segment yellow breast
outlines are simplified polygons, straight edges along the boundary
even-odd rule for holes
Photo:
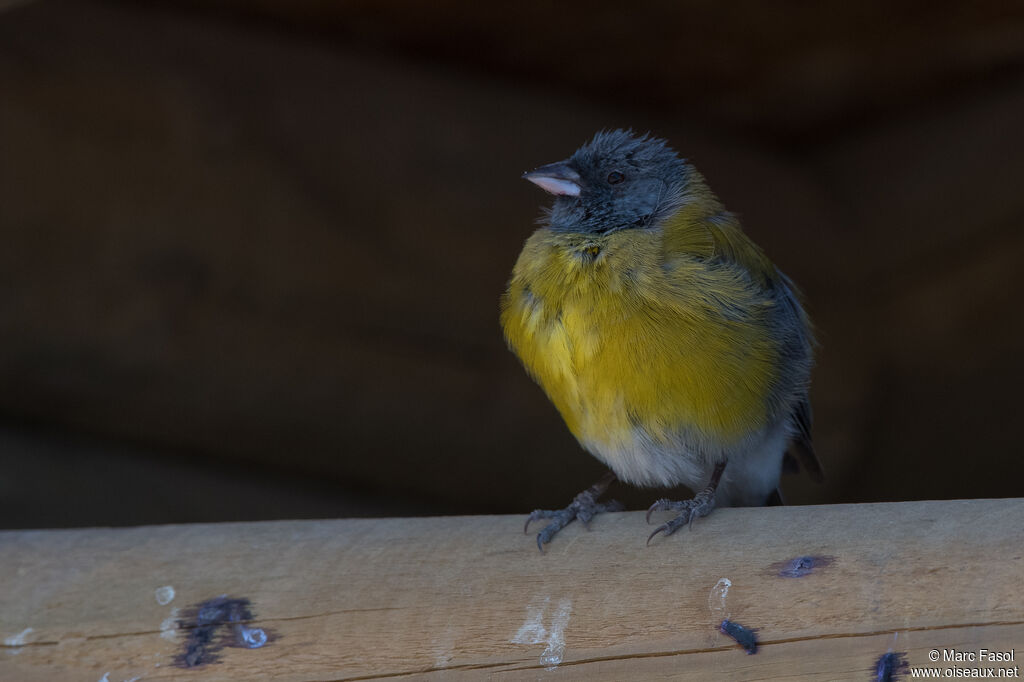
[[[595,443],[611,451],[634,438],[637,428],[667,442],[684,432],[700,442],[728,445],[766,426],[778,349],[771,336],[766,302],[742,269],[718,267],[693,249],[679,249],[679,230],[623,230],[604,236],[557,233],[541,228],[527,241],[502,302],[501,320],[509,345],[548,395],[577,439],[592,451]]]

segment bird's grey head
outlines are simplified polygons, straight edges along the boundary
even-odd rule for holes
[[[629,228],[651,228],[679,208],[686,181],[686,164],[664,140],[622,129],[598,133],[566,160],[540,167],[522,176],[557,197],[547,216],[547,222],[552,230],[601,234]]]

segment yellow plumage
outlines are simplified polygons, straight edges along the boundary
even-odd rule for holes
[[[557,408],[571,432],[587,450],[605,462],[621,480],[642,485],[686,485],[700,490],[718,462],[730,461],[718,492],[720,504],[762,504],[776,487],[786,441],[804,429],[810,352],[810,328],[787,279],[743,232],[736,218],[725,210],[696,171],[688,166],[672,210],[655,222],[648,214],[631,227],[605,230],[541,227],[527,240],[501,302],[501,322],[508,343]],[[588,158],[586,146],[570,163],[557,165],[557,171],[536,172],[550,192],[571,194],[561,206],[586,220],[593,212],[584,199],[571,200],[588,180],[595,185],[605,178],[604,158]],[[611,187],[602,190],[604,199],[590,199],[594,206],[639,203]],[[587,176],[590,163],[599,166],[596,180]],[[607,176],[618,183],[629,173]],[[605,144],[600,135],[592,145]]]
[[[773,265],[706,188],[657,231],[622,230],[603,235],[555,232],[542,227],[529,238],[516,264],[502,304],[501,322],[509,344],[560,412],[572,434],[582,443],[618,444],[638,423],[654,434],[686,426],[704,441],[720,442],[723,448],[766,425],[780,347],[766,320],[772,302],[760,293],[761,286],[780,278]],[[722,261],[742,267],[722,267]]]

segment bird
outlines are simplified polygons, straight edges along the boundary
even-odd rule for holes
[[[660,533],[667,535],[722,506],[758,506],[783,503],[779,487],[781,470],[802,468],[819,482],[824,474],[812,444],[809,390],[816,340],[798,288],[744,232],[736,215],[726,210],[697,169],[659,137],[620,129],[600,131],[565,160],[537,167],[521,176],[555,197],[521,251],[500,302],[500,321],[508,346],[547,395],[580,445],[610,470],[563,509],[533,511],[525,522],[549,521],[536,537],[540,551],[565,526],[578,518],[585,526],[598,513],[621,510],[621,504],[600,500],[615,481],[641,487],[687,487],[697,494],[686,500],[657,499],[647,511],[647,522],[656,511],[676,512],[648,536],[647,543]]]

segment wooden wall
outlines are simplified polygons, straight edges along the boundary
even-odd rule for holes
[[[824,5],[812,12],[754,2],[725,11],[693,2],[671,7],[523,6],[515,13],[462,4],[166,2],[155,8],[126,3],[41,0],[0,13],[0,416],[16,445],[0,449],[8,480],[0,524],[19,526],[378,513],[517,511],[560,504],[601,474],[504,347],[497,323],[497,296],[545,198],[517,177],[526,168],[561,158],[601,127],[629,126],[662,134],[695,163],[756,239],[805,289],[822,344],[813,390],[818,446],[830,477],[823,488],[795,479],[786,485],[793,502],[825,502],[1020,495],[1023,470],[1015,423],[1021,411],[1024,230],[1024,20],[994,5]],[[161,502],[148,511],[102,503],[123,490]],[[643,506],[655,493],[633,493],[625,499]]]

